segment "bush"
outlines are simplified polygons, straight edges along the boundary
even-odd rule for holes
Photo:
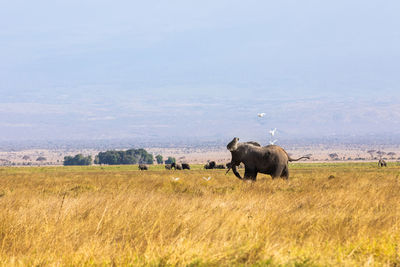
[[[44,157],[43,156],[39,156],[36,160],[37,161],[42,161],[40,162],[45,161],[48,160]]]
[[[154,159],[152,154],[149,154],[146,150],[142,149],[130,149],[126,151],[111,151],[101,152],[96,156],[95,161],[96,164],[121,165],[132,164],[153,164]]]
[[[165,164],[169,164],[176,163],[176,159],[172,157],[168,157],[168,158],[165,162]]]
[[[73,157],[72,156],[68,156],[64,157],[64,166],[81,165],[91,165],[92,163],[92,158],[90,155],[86,157],[85,158],[82,154],[78,154]]]
[[[163,157],[161,155],[157,155],[156,158],[157,164],[162,164],[163,162]]]

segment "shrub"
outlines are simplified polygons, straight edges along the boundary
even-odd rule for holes
[[[157,164],[162,164],[163,162],[163,157],[161,155],[157,155],[156,158]]]
[[[40,162],[45,161],[48,160],[44,157],[43,156],[39,156],[36,160],[37,161],[42,161]]]
[[[165,164],[169,164],[176,163],[176,159],[173,157],[168,157],[168,158],[165,162]]]
[[[73,157],[72,156],[68,156],[64,157],[64,166],[81,165],[91,165],[92,163],[92,158],[90,155],[86,157],[81,154],[78,154]]]
[[[154,159],[152,154],[149,154],[146,150],[142,149],[131,149],[124,151],[114,151],[116,150],[111,151],[101,152],[96,156],[95,161],[96,164],[123,165],[121,164],[153,164]]]

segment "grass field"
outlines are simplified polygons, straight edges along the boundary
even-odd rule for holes
[[[225,175],[225,170],[202,170],[200,165],[189,171],[165,171],[162,167],[152,166],[149,171],[139,172],[136,166],[18,168],[0,168],[0,261],[3,266],[18,265],[143,265],[162,266],[166,265],[215,266],[249,265],[326,266],[398,266],[400,262],[400,166],[393,162],[388,168],[378,168],[376,163],[356,164],[292,164],[290,181],[272,180],[269,176],[259,175],[256,183],[241,182],[231,174]],[[202,177],[212,176],[211,181],[205,181]],[[173,181],[172,177],[179,177],[179,181]]]

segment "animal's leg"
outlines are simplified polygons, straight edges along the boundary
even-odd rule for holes
[[[249,179],[253,180],[251,181],[256,181],[256,179],[258,172],[255,170],[250,170],[249,173]]]
[[[247,167],[245,167],[245,171],[244,178],[246,180],[254,180],[254,181],[256,180],[257,172],[256,170],[251,169]]]
[[[246,180],[250,178],[250,170],[246,165],[245,167],[245,171],[243,179]]]
[[[256,171],[254,171],[252,178],[253,181],[256,181],[256,179],[258,172]]]
[[[243,179],[246,180],[252,179],[254,171],[253,170],[246,166],[245,166]]]
[[[281,174],[281,178],[288,180],[289,178],[289,170],[287,165],[283,170]]]
[[[285,166],[280,166],[276,168],[275,172],[271,174],[272,179],[278,178],[283,176],[283,174]]]

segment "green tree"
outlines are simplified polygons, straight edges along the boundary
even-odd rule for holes
[[[395,159],[394,158],[396,154],[395,152],[388,152],[387,155],[390,156],[391,159]]]
[[[42,162],[47,160],[45,157],[41,156],[40,156],[35,160],[38,161]]]
[[[99,161],[99,155],[96,155],[94,160],[94,164],[100,164]]]
[[[107,151],[105,152],[101,152],[98,154],[99,158],[99,164],[104,164],[115,165],[120,163],[121,161],[120,156],[117,151]]]
[[[107,164],[111,165],[124,164],[153,164],[154,159],[152,154],[149,154],[146,150],[142,149],[130,149],[125,151],[111,151],[101,152],[96,156],[95,161],[96,164]]]
[[[133,155],[125,154],[122,159],[122,164],[136,164],[137,162],[136,158]]]
[[[81,154],[78,154],[73,157],[72,156],[68,156],[64,157],[64,166],[81,165],[91,165],[92,163],[92,158],[90,155],[86,157]]]
[[[164,162],[167,164],[169,164],[176,163],[176,159],[173,157],[168,157],[168,159]]]
[[[161,155],[157,155],[156,158],[157,164],[162,164],[163,162],[163,157]]]

